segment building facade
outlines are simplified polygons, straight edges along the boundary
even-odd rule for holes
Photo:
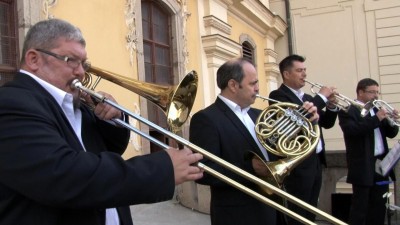
[[[211,104],[219,93],[216,83],[216,70],[227,60],[237,57],[245,57],[254,62],[258,71],[260,83],[260,95],[266,96],[280,85],[281,81],[278,66],[279,61],[289,54],[295,53],[307,57],[308,80],[330,86],[336,86],[339,93],[355,99],[355,87],[359,79],[367,77],[377,80],[381,84],[382,99],[399,109],[400,103],[400,2],[396,0],[196,0],[122,0],[118,1],[100,0],[0,0],[0,39],[0,85],[13,77],[13,72],[17,70],[24,37],[28,29],[38,21],[50,18],[57,18],[70,21],[81,29],[86,39],[89,59],[93,65],[134,80],[172,86],[178,84],[189,71],[194,70],[199,74],[199,80],[196,100],[191,114]],[[152,103],[132,92],[107,81],[102,81],[96,89],[111,93],[121,105],[166,128],[165,115]],[[208,212],[208,189],[203,186],[187,183],[177,189],[182,203],[200,211]],[[147,140],[133,133],[126,156],[145,154],[160,150]],[[337,126],[324,132],[328,151],[345,152],[341,129]],[[155,130],[132,120],[131,124],[154,137],[171,145],[176,145],[175,141],[165,137]],[[179,134],[187,139],[190,116]],[[258,99],[254,106],[262,110],[268,104]]]

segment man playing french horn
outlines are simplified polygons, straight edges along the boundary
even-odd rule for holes
[[[217,84],[221,91],[214,103],[208,107],[194,114],[190,124],[190,141],[245,171],[258,176],[265,176],[267,169],[260,160],[249,159],[244,157],[250,150],[267,161],[275,159],[274,155],[268,153],[258,140],[255,131],[255,121],[262,111],[250,107],[255,101],[259,91],[257,71],[253,64],[244,59],[233,59],[223,64],[217,71]],[[212,225],[223,225],[227,224],[244,225],[272,225],[276,225],[276,210],[214,177],[204,174],[204,179],[199,180],[200,184],[210,185],[211,193],[210,213]],[[255,184],[225,169],[211,160],[205,159],[203,163],[254,190],[260,189]],[[311,115],[310,120],[318,120],[317,108],[310,102],[300,103]]]
[[[338,109],[336,106],[337,102],[335,88],[333,87],[321,87],[319,93],[313,97],[305,93],[301,90],[305,85],[307,75],[306,73],[305,58],[298,55],[290,55],[281,61],[279,65],[280,72],[282,76],[283,84],[278,89],[271,92],[268,98],[284,102],[290,102],[300,105],[307,101],[312,102],[318,109],[319,118],[318,125],[322,128],[328,129],[334,126],[337,116]],[[318,200],[322,182],[322,165],[326,165],[324,139],[321,131],[320,140],[314,152],[296,166],[284,180],[283,185],[285,189],[288,193],[313,206],[317,207]],[[316,215],[292,203],[288,202],[288,208],[314,222]],[[293,225],[301,223],[290,217],[285,217],[278,214],[278,220],[280,224],[284,224]],[[276,102],[270,101],[270,105]]]

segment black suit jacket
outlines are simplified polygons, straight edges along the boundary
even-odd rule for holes
[[[385,151],[384,154],[377,158],[383,158],[388,153],[388,146],[386,138],[393,138],[397,135],[399,128],[398,126],[391,127],[386,119],[379,121],[376,115],[371,117],[369,113],[366,117],[361,117],[361,112],[357,107],[351,106],[347,112],[339,112],[339,123],[343,133],[346,147],[346,151],[348,170],[347,182],[358,185],[372,186],[374,182],[375,166],[376,157],[374,155],[375,142],[374,141],[374,129],[379,127],[381,133]],[[394,181],[395,179],[393,171],[389,174]]]
[[[320,117],[318,123],[319,127],[328,129],[334,126],[338,113],[328,110],[322,110],[325,108],[326,104],[322,98],[318,94],[313,97],[310,95],[305,93],[303,97],[303,101],[308,101],[313,103],[318,109],[318,113]],[[268,98],[271,98],[283,102],[289,102],[297,104],[302,106],[303,102],[285,85],[283,83],[278,89],[271,92]],[[320,134],[321,135],[322,151],[318,155],[320,159],[322,164],[326,166],[325,147],[325,141],[324,143],[322,128]],[[269,104],[274,104],[274,102],[270,101]]]
[[[262,157],[261,151],[253,138],[245,126],[231,109],[218,97],[214,104],[194,114],[191,120],[190,127],[190,141],[195,144],[241,169],[255,175],[255,173],[250,160],[246,156],[250,150]],[[211,212],[212,224],[266,224],[270,220],[272,225],[275,218],[269,218],[264,212],[265,209],[270,210],[274,210],[262,204],[257,200],[253,198],[220,180],[206,173],[204,177],[196,182],[211,186]],[[208,166],[246,186],[258,191],[258,187],[250,181],[222,167],[211,160],[205,159],[203,162]],[[253,108],[247,112],[254,122],[261,111]],[[214,215],[221,219],[222,222],[214,222]],[[257,210],[252,210],[256,204]],[[235,210],[241,210],[238,215]]]
[[[119,207],[118,212],[123,225],[131,225],[132,221],[128,206],[132,204],[148,203],[171,199],[174,192],[174,178],[172,162],[166,152],[131,158],[125,161],[121,156],[127,145],[129,137],[129,131],[99,120],[92,112],[85,107],[81,107],[82,115],[82,138],[87,152],[85,152],[62,110],[51,95],[34,80],[25,74],[17,74],[14,80],[0,88],[0,224],[9,225],[72,225],[104,225],[105,209]]]

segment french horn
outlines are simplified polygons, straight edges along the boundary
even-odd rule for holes
[[[281,188],[285,177],[289,174],[292,169],[301,162],[312,154],[318,144],[320,137],[320,129],[318,124],[313,124],[307,117],[308,112],[302,107],[293,103],[283,102],[279,102],[275,100],[257,95],[258,98],[278,102],[265,108],[258,117],[255,124],[255,130],[257,138],[266,150],[275,155],[281,157],[278,161],[264,162],[267,168],[269,173],[266,177],[261,177],[266,181],[280,188]],[[269,189],[264,189],[263,191],[270,195]]]

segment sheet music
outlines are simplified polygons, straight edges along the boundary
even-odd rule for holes
[[[377,160],[376,165],[376,172],[384,176],[386,176],[390,170],[394,167],[400,158],[400,139],[391,149],[388,153],[383,160]]]

